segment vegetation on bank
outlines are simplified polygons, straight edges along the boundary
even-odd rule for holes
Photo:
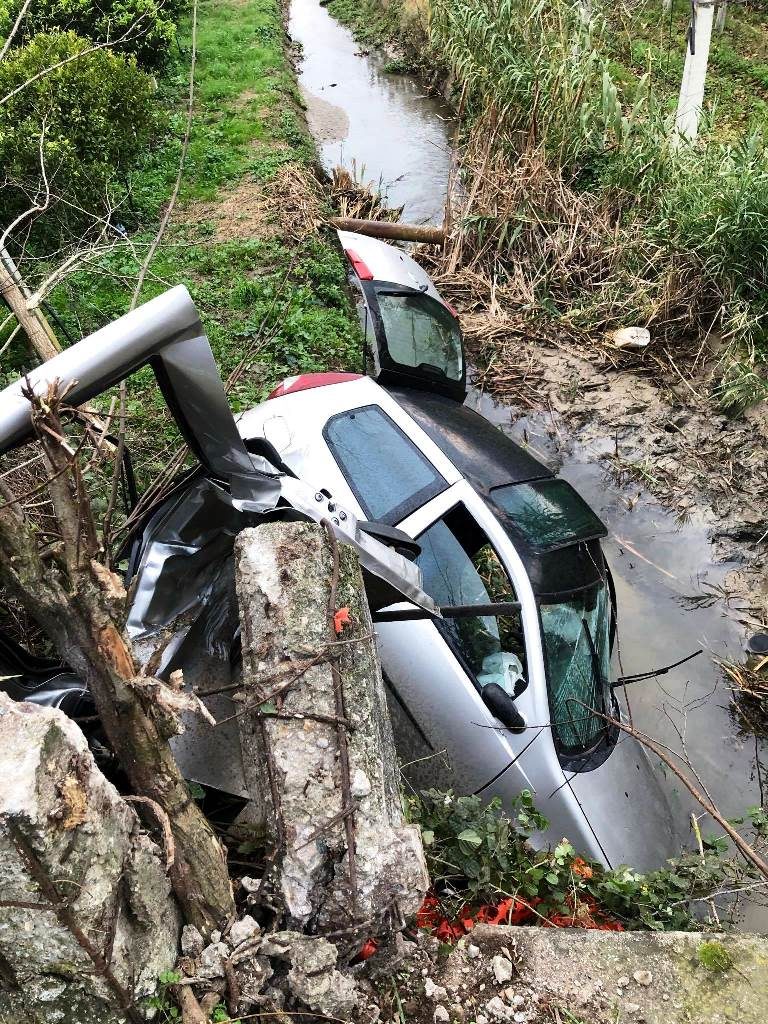
[[[344,289],[345,267],[330,238],[316,231],[326,207],[314,170],[314,149],[306,131],[285,38],[283,10],[278,0],[203,0],[198,12],[194,113],[180,192],[168,229],[149,266],[140,302],[179,282],[187,285],[200,312],[225,380],[248,352],[249,362],[229,396],[236,410],[256,403],[283,377],[301,371],[359,365],[359,338]],[[59,123],[69,125],[71,147],[52,150],[50,160],[60,172],[80,167],[76,207],[88,211],[77,223],[63,214],[72,209],[71,194],[35,219],[32,232],[12,236],[9,245],[33,289],[78,247],[87,258],[48,295],[50,317],[63,341],[74,341],[128,311],[139,271],[175,186],[186,126],[192,27],[187,8],[176,29],[157,25],[167,44],[162,54],[152,52],[153,80],[141,65],[141,55],[98,50],[39,80],[43,104],[29,104],[38,125],[27,123],[32,138],[58,96],[65,96]],[[143,478],[165,460],[162,431],[169,443],[174,433],[149,371],[133,377],[129,392],[129,431],[141,450]],[[20,336],[4,355],[0,383],[13,379],[33,361]],[[31,49],[52,45],[62,47],[81,37],[56,31],[22,40],[16,52],[28,60]],[[3,87],[10,84],[17,58],[0,62]],[[0,195],[3,223],[13,217],[7,188]],[[70,69],[74,81],[65,88],[54,79]],[[14,140],[4,131],[0,106],[0,149]],[[83,159],[86,142],[95,159],[89,165]],[[123,87],[112,69],[121,70],[130,86]]]
[[[698,143],[674,145],[672,127],[684,51],[683,12],[668,23],[659,5],[641,4],[631,14],[593,3],[586,22],[583,6],[569,0],[512,0],[491,4],[483,0],[435,0],[431,25],[433,46],[464,96],[470,165],[475,151],[503,162],[512,177],[523,166],[523,187],[512,190],[514,203],[500,202],[493,186],[479,190],[464,241],[471,253],[484,248],[498,273],[512,275],[522,265],[535,312],[592,335],[630,324],[641,323],[685,360],[685,335],[690,339],[715,330],[731,345],[716,387],[722,405],[735,409],[768,394],[763,371],[768,352],[768,164],[765,146],[765,82],[740,106],[743,89],[732,88],[750,70],[752,85],[765,69],[760,59],[768,41],[756,18],[741,7],[729,17],[738,25],[751,16],[761,51],[753,61],[732,59],[724,38],[716,48],[706,114]],[[723,118],[715,101],[731,85]],[[544,251],[544,265],[534,266]]]
[[[422,923],[434,929],[440,938],[453,940],[474,920],[519,924],[525,923],[609,929],[700,930],[705,923],[696,911],[697,905],[715,900],[722,920],[711,918],[710,923],[718,931],[736,905],[730,899],[718,900],[718,893],[736,894],[741,888],[749,889],[757,877],[730,853],[725,838],[717,835],[702,837],[701,851],[684,853],[654,872],[642,873],[624,865],[610,870],[581,858],[566,837],[551,850],[533,850],[527,838],[546,827],[546,819],[536,810],[530,793],[522,793],[515,807],[504,810],[498,797],[487,804],[478,796],[457,797],[453,794],[430,790],[407,797],[410,817],[420,825],[435,901],[424,910]],[[768,841],[768,820],[763,809],[753,807],[743,820],[755,849],[762,850]],[[716,964],[716,942],[702,954],[702,962]]]
[[[351,28],[356,38],[369,45],[381,46],[394,42],[404,44],[403,26],[404,22],[403,9],[401,0],[392,0],[386,7],[377,0],[329,0],[327,7],[333,17]],[[414,56],[417,41],[413,38],[409,53]]]
[[[491,289],[503,312],[520,317],[532,334],[542,326],[584,344],[600,344],[612,329],[638,324],[649,327],[659,355],[683,366],[700,352],[702,338],[712,333],[726,342],[712,380],[713,398],[732,412],[768,396],[768,158],[764,144],[768,109],[768,34],[760,5],[729,8],[724,33],[714,35],[700,139],[695,145],[672,145],[672,127],[683,68],[690,6],[676,2],[668,13],[654,0],[628,5],[583,4],[573,0],[432,0],[429,43],[403,32],[400,5],[333,0],[328,7],[364,40],[376,43],[384,37],[419,48],[416,60],[449,83],[460,111],[460,164],[465,186],[456,234],[442,266],[471,274],[470,308],[488,306]]]

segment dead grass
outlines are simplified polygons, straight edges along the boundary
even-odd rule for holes
[[[764,731],[768,721],[768,656],[752,659],[746,664],[739,664],[716,658],[714,659],[722,669],[731,686],[738,709],[749,726]]]
[[[707,354],[696,348],[701,325],[720,305],[720,297],[706,292],[693,270],[647,237],[640,220],[627,213],[633,197],[617,194],[577,192],[531,140],[503,138],[493,122],[483,121],[474,128],[461,153],[462,187],[453,189],[452,228],[443,251],[423,253],[442,292],[460,309],[467,342],[491,390],[508,398],[510,379],[520,376],[518,338],[565,349],[591,361],[597,368],[637,366],[642,357],[614,349],[609,334],[618,327],[648,326],[660,355],[668,341],[689,369]]]
[[[322,196],[319,183],[311,170],[299,164],[291,162],[281,165],[272,181],[264,182],[247,173],[234,187],[221,191],[214,200],[189,203],[179,215],[177,224],[197,230],[201,224],[209,225],[211,229],[204,234],[207,242],[217,243],[278,237],[287,240],[302,240],[313,234],[322,222],[321,208]]]
[[[365,171],[353,161],[351,169],[338,166],[333,170],[330,188],[331,200],[340,217],[355,218],[393,222],[398,221],[402,214],[403,207],[389,207],[385,199],[372,183],[364,182]]]

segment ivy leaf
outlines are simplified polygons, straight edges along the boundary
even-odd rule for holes
[[[466,829],[457,836],[457,839],[461,842],[463,842],[472,847],[476,848],[482,845],[483,839],[478,833],[478,832],[472,829]]]
[[[422,831],[422,841],[425,846],[429,846],[433,844],[434,840],[434,830],[429,829]]]

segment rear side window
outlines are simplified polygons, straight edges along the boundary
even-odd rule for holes
[[[376,406],[368,406],[339,414],[331,418],[326,425],[324,435],[332,454],[368,519],[393,525],[409,515],[447,487],[446,481],[386,413]]]
[[[491,500],[509,516],[516,529],[522,534],[525,541],[537,550],[552,550],[581,541],[603,537],[607,532],[605,525],[569,483],[559,477],[530,482],[507,485],[492,489],[490,493]]]

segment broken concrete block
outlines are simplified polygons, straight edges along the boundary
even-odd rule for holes
[[[251,915],[246,915],[234,922],[227,936],[228,942],[233,949],[237,947],[245,941],[258,935],[260,931],[260,927]]]
[[[118,1006],[154,992],[159,973],[174,967],[180,923],[164,868],[154,844],[142,832],[135,812],[98,770],[80,728],[56,709],[14,702],[0,693],[0,925],[0,1023],[28,1020],[41,1024],[66,1021],[105,1024],[125,1020]]]
[[[291,967],[287,977],[289,990],[293,997],[310,1009],[325,1016],[346,1019],[358,1004],[358,992],[353,978],[335,969],[338,953],[336,947],[321,937],[303,937],[300,941],[294,943],[290,952]]]
[[[363,920],[372,922],[368,933],[386,930],[390,922],[416,913],[429,884],[418,828],[404,824],[398,790],[397,761],[370,616],[357,557],[351,547],[338,547],[338,585],[333,610],[329,606],[334,561],[331,543],[322,527],[306,523],[271,523],[241,532],[235,545],[235,571],[242,630],[244,703],[250,712],[238,716],[245,777],[250,792],[267,807],[266,823],[278,849],[273,886],[284,905],[288,924],[317,932],[341,930]],[[346,609],[350,622],[338,637],[330,618],[336,609]],[[340,701],[335,690],[333,658],[338,669]],[[353,851],[352,877],[349,855],[351,833]]]
[[[181,952],[185,957],[196,958],[201,955],[205,947],[205,941],[199,930],[193,925],[188,924],[183,927],[181,935]]]

